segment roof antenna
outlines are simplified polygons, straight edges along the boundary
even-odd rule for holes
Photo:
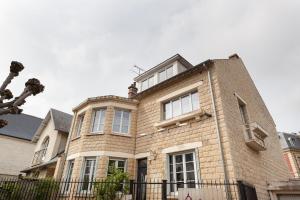
[[[138,75],[142,74],[142,73],[146,71],[142,68],[140,66],[139,68],[136,64],[135,66],[134,64],[133,69],[131,69],[132,72]]]

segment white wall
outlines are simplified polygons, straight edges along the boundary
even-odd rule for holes
[[[0,175],[16,175],[20,174],[20,171],[31,165],[32,158],[34,152],[35,144],[29,141],[0,135]]]
[[[48,135],[49,137],[49,143],[46,154],[45,159],[43,162],[46,162],[50,160],[57,154],[58,147],[60,142],[60,138],[57,131],[55,130],[54,129],[54,124],[52,120],[51,118],[43,130],[36,144],[35,151],[35,152],[41,150],[41,147],[44,140]],[[32,158],[31,159],[32,161]]]

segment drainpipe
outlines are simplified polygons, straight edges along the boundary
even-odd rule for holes
[[[213,114],[214,116],[215,123],[217,135],[218,143],[220,150],[222,166],[223,170],[224,176],[225,181],[227,181],[227,174],[225,166],[224,157],[223,144],[222,146],[221,138],[217,116],[215,103],[215,99],[212,86],[211,78],[211,74],[209,69],[207,66],[208,73],[208,77],[209,87],[212,99]]]

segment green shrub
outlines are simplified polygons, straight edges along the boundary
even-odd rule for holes
[[[94,187],[94,191],[96,199],[97,200],[104,200],[108,199],[113,200],[121,200],[124,195],[128,194],[129,190],[129,186],[128,181],[129,183],[129,178],[128,173],[124,172],[121,171],[117,169],[113,169],[111,175],[107,176],[107,178],[100,182],[95,182]]]
[[[35,183],[35,189],[34,193],[36,194],[34,198],[34,200],[44,200],[46,196],[47,198],[45,199],[50,199],[56,196],[58,191],[59,191],[59,185],[55,180],[51,179],[41,179]]]

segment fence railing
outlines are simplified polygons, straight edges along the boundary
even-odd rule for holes
[[[247,200],[246,191],[242,182],[230,181],[203,181],[184,183],[173,183],[165,180],[161,181],[157,181],[137,182],[133,180],[126,182],[106,182],[98,180],[88,182],[75,180],[65,181],[64,180],[58,181],[42,179],[4,179],[0,181],[0,200],[17,200],[21,199],[32,200],[67,200],[71,199],[86,200],[88,199],[93,200],[168,200],[190,200],[194,199],[199,200]],[[252,191],[247,188],[247,191]]]

